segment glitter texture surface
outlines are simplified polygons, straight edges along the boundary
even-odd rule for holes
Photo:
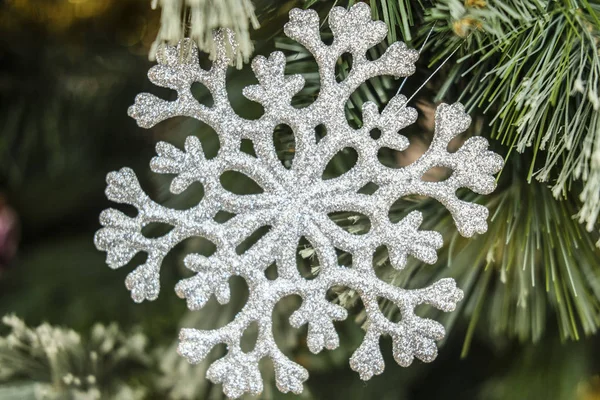
[[[202,360],[215,345],[226,343],[228,354],[211,365],[206,376],[215,383],[222,383],[225,394],[232,398],[262,392],[263,384],[258,364],[265,356],[273,361],[277,387],[283,392],[300,393],[309,373],[282,353],[273,338],[271,317],[275,304],[285,296],[300,295],[304,301],[289,319],[294,328],[308,323],[307,345],[312,352],[335,348],[340,344],[333,322],[346,318],[347,310],[328,301],[325,293],[333,286],[346,286],[359,294],[369,317],[364,341],[351,357],[350,365],[364,381],[385,370],[379,346],[380,335],[391,335],[394,358],[401,366],[409,366],[415,357],[428,363],[438,355],[435,342],[446,334],[440,323],[414,315],[414,308],[425,303],[444,311],[452,311],[463,295],[452,279],[443,279],[424,289],[405,290],[378,279],[372,266],[375,249],[386,245],[393,268],[402,269],[409,255],[428,263],[434,263],[443,241],[439,232],[419,230],[423,215],[415,210],[395,224],[388,217],[389,208],[399,197],[415,194],[436,198],[450,211],[460,233],[467,237],[487,231],[487,208],[457,199],[455,192],[462,187],[485,195],[495,189],[494,175],[502,166],[502,158],[488,150],[488,142],[480,137],[469,138],[456,153],[447,152],[448,143],[470,125],[470,119],[460,104],[438,106],[435,118],[435,135],[429,150],[411,165],[395,169],[383,166],[377,159],[378,149],[386,147],[401,151],[409,146],[408,140],[397,132],[416,121],[417,111],[405,106],[406,98],[397,94],[380,113],[376,105],[367,101],[363,107],[363,126],[359,129],[350,128],[343,109],[350,95],[367,79],[380,75],[407,76],[413,74],[418,53],[397,41],[377,60],[367,60],[366,51],[383,40],[387,32],[385,23],[371,20],[369,7],[360,2],[348,10],[336,6],[328,17],[334,40],[330,46],[321,42],[317,12],[292,9],[284,34],[307,47],[320,67],[321,89],[313,104],[299,110],[291,106],[291,99],[305,85],[302,75],[284,76],[285,56],[280,52],[254,58],[252,66],[260,84],[244,88],[244,96],[263,105],[265,113],[258,121],[240,118],[230,106],[226,90],[227,46],[234,45],[231,32],[217,31],[218,54],[210,71],[200,69],[196,46],[189,40],[163,50],[148,75],[154,84],[176,90],[179,98],[169,102],[146,93],[139,95],[128,113],[144,128],[174,116],[189,116],[208,123],[219,135],[221,149],[213,159],[206,159],[199,139],[188,136],[183,150],[162,142],[157,145],[157,156],[150,162],[153,172],[175,174],[170,190],[177,195],[194,182],[202,183],[206,196],[195,206],[186,210],[169,209],[154,202],[142,190],[133,171],[126,168],[108,174],[106,194],[110,200],[135,206],[139,212],[135,218],[111,208],[100,214],[101,228],[95,236],[96,247],[107,252],[107,264],[114,269],[127,264],[138,251],[148,253],[148,259],[127,276],[126,284],[136,302],[156,299],[159,292],[159,271],[162,260],[174,246],[189,237],[201,236],[216,244],[216,252],[208,257],[197,254],[188,254],[183,262],[196,274],[177,283],[176,291],[193,311],[201,308],[213,294],[222,305],[230,300],[229,277],[243,276],[249,288],[249,300],[229,325],[213,330],[182,329],[178,352],[194,364]],[[286,168],[277,157],[273,141],[273,129],[281,123],[292,127],[296,145],[292,168]],[[312,280],[303,279],[296,266],[299,238],[304,237],[312,244],[320,263],[319,274]],[[219,177],[226,171],[237,171],[257,182],[263,190],[261,194],[237,195],[223,188]],[[369,217],[372,226],[366,234],[352,235],[334,223],[327,215],[339,211],[356,212]],[[355,167],[337,178],[323,180],[323,171],[333,156],[348,146],[359,154]],[[353,55],[353,66],[345,81],[336,82],[335,63],[344,52]],[[198,103],[189,90],[194,81],[202,83],[211,93],[215,104],[211,108]],[[239,340],[252,323],[258,323],[258,338],[254,350],[243,353]],[[378,298],[387,298],[398,306],[402,319],[397,323],[389,321],[379,309]],[[153,222],[173,225],[173,230],[160,238],[146,238],[141,228]],[[452,169],[451,177],[441,182],[422,181],[423,174],[438,165]],[[257,229],[267,226],[271,229],[242,255],[235,248]],[[336,248],[353,255],[351,267],[338,265]],[[241,139],[252,140],[256,157],[240,151]],[[219,224],[213,217],[221,210],[235,215],[227,221]],[[265,270],[275,262],[279,277],[270,281],[265,275]],[[328,132],[317,144],[314,127],[323,124]],[[372,195],[358,193],[369,182],[379,187]],[[376,141],[368,133],[377,127],[382,133]]]

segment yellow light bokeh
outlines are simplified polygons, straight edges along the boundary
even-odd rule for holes
[[[62,31],[68,29],[76,22],[82,19],[87,19],[98,16],[107,10],[113,2],[113,0],[70,0],[59,2],[42,2],[34,0],[8,0],[7,4],[9,11],[19,18],[42,24],[51,31]],[[0,19],[2,26],[10,22],[10,17]]]

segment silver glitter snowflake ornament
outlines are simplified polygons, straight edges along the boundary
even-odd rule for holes
[[[229,102],[226,89],[226,71],[229,61],[225,47],[234,45],[230,31],[216,32],[219,48],[211,70],[200,69],[196,48],[189,40],[165,49],[148,75],[154,84],[178,91],[176,101],[166,101],[146,93],[140,94],[128,112],[144,128],[174,116],[190,116],[208,124],[219,134],[220,150],[214,158],[206,159],[199,139],[188,136],[183,151],[161,141],[157,146],[157,155],[150,164],[153,172],[175,174],[170,189],[176,195],[196,181],[204,185],[205,197],[195,206],[186,210],[169,209],[152,201],[142,190],[133,172],[126,168],[108,174],[106,194],[110,200],[135,206],[139,212],[135,218],[111,208],[100,214],[101,228],[95,236],[96,247],[107,252],[107,264],[116,269],[128,263],[137,252],[146,252],[149,258],[126,277],[126,284],[136,302],[156,299],[159,292],[159,272],[162,260],[175,245],[188,238],[199,236],[214,242],[217,250],[209,257],[190,253],[183,262],[195,275],[179,282],[175,289],[193,311],[202,308],[213,294],[222,305],[230,300],[229,277],[242,276],[249,286],[249,300],[230,324],[210,331],[182,329],[178,351],[192,363],[199,363],[216,344],[227,344],[228,354],[211,365],[206,376],[215,383],[222,383],[225,394],[234,399],[245,393],[258,394],[264,389],[258,362],[266,356],[273,361],[277,387],[283,392],[301,393],[308,372],[283,354],[274,341],[271,318],[275,304],[285,296],[300,295],[304,302],[290,317],[292,327],[308,324],[307,345],[312,352],[335,348],[340,344],[333,322],[346,318],[347,310],[328,301],[325,293],[333,286],[348,286],[362,297],[368,319],[364,340],[349,361],[364,381],[385,370],[379,346],[380,335],[391,335],[395,360],[402,366],[410,365],[414,357],[429,363],[438,355],[435,342],[445,336],[444,328],[438,322],[415,315],[414,307],[426,303],[444,311],[452,311],[463,295],[452,279],[443,279],[424,289],[406,290],[380,280],[372,269],[375,249],[386,245],[393,268],[402,269],[409,255],[431,264],[443,242],[439,232],[419,230],[423,215],[415,210],[397,223],[392,223],[387,214],[394,201],[404,196],[416,194],[435,198],[450,210],[460,234],[468,237],[486,231],[487,208],[458,199],[455,193],[461,187],[486,195],[495,189],[494,175],[502,166],[502,158],[487,150],[488,142],[482,137],[469,138],[457,152],[447,152],[448,143],[470,125],[470,119],[460,104],[438,106],[435,118],[435,134],[430,149],[413,164],[397,169],[385,167],[377,159],[378,150],[385,146],[402,152],[409,146],[408,140],[397,132],[416,121],[417,111],[406,106],[406,97],[397,94],[380,113],[374,103],[363,104],[363,126],[357,130],[349,126],[343,109],[350,95],[366,80],[378,75],[408,76],[414,72],[418,53],[399,42],[392,44],[381,57],[373,61],[366,59],[366,51],[383,40],[387,32],[385,23],[371,20],[368,5],[360,2],[348,10],[336,6],[329,14],[329,23],[335,39],[330,46],[321,42],[317,12],[292,9],[284,34],[305,46],[313,55],[320,69],[320,94],[313,104],[299,110],[291,105],[291,99],[305,85],[302,75],[284,76],[285,56],[280,52],[254,58],[252,67],[260,83],[244,88],[244,96],[263,105],[265,112],[259,120],[247,120],[236,115]],[[281,123],[292,127],[296,144],[294,160],[289,170],[278,160],[273,141],[273,129]],[[319,274],[312,280],[303,279],[296,266],[299,238],[305,237],[312,245],[320,261]],[[356,150],[359,159],[351,170],[337,178],[322,180],[323,170],[334,155],[348,146]],[[237,195],[226,190],[219,181],[225,171],[237,171],[257,182],[263,190],[261,194]],[[327,216],[340,210],[366,215],[372,224],[368,233],[359,236],[346,232]],[[335,63],[343,53],[352,53],[353,67],[344,82],[335,81]],[[194,82],[201,82],[211,93],[215,104],[211,108],[198,103],[189,90]],[[259,331],[254,350],[245,353],[239,345],[242,336],[251,323],[257,323]],[[378,298],[387,298],[399,307],[402,319],[394,324],[379,309]],[[172,225],[174,229],[160,238],[147,238],[142,233],[142,227],[155,222]],[[271,229],[244,254],[237,254],[236,247],[257,229],[267,226]],[[423,174],[438,165],[453,170],[451,177],[441,182],[422,181]],[[351,267],[338,265],[336,248],[353,255]],[[241,139],[252,140],[256,157],[240,151]],[[221,210],[236,215],[222,224],[215,221],[214,216]],[[275,262],[279,276],[273,281],[266,278],[265,270]],[[323,123],[328,134],[317,143],[315,127]],[[379,187],[372,195],[358,193],[369,182]],[[383,134],[375,141],[368,133],[377,127]]]

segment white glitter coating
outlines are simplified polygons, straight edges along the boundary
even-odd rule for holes
[[[178,91],[176,101],[166,101],[146,93],[140,94],[128,112],[144,128],[175,116],[191,116],[208,124],[219,134],[220,150],[214,158],[206,159],[200,142],[194,135],[187,138],[184,151],[161,141],[156,147],[158,155],[150,162],[153,172],[175,174],[170,190],[177,195],[194,182],[202,183],[206,196],[195,206],[186,210],[169,209],[154,202],[142,190],[133,171],[127,168],[108,174],[106,194],[110,200],[135,206],[140,213],[134,218],[114,209],[106,209],[99,218],[103,227],[95,235],[96,248],[107,252],[107,263],[112,269],[126,265],[137,252],[146,252],[149,258],[126,277],[126,284],[136,302],[156,299],[159,292],[159,271],[163,258],[174,246],[189,237],[199,236],[214,242],[217,250],[211,257],[190,253],[185,259],[186,266],[197,274],[178,283],[175,289],[193,311],[202,308],[213,294],[222,305],[230,300],[229,277],[236,275],[246,279],[250,295],[244,309],[226,326],[213,330],[182,329],[179,352],[192,363],[199,363],[215,345],[226,343],[228,354],[212,364],[206,375],[213,383],[222,383],[225,394],[231,398],[262,392],[263,384],[258,364],[264,356],[273,360],[277,387],[283,392],[301,393],[309,372],[281,353],[273,338],[271,318],[275,304],[286,295],[301,295],[302,305],[289,319],[294,328],[308,323],[307,345],[312,352],[336,348],[340,342],[332,321],[345,320],[347,310],[328,301],[325,294],[333,286],[346,286],[361,295],[369,321],[364,341],[351,357],[350,364],[364,381],[385,370],[379,346],[380,335],[392,336],[394,359],[402,366],[410,365],[414,357],[429,363],[437,356],[436,341],[444,337],[444,328],[438,322],[415,315],[414,307],[426,303],[444,311],[452,311],[463,295],[452,279],[443,279],[424,289],[408,290],[381,281],[373,270],[373,255],[378,246],[386,245],[393,267],[403,269],[408,255],[433,264],[444,241],[438,232],[419,230],[423,215],[416,210],[397,223],[391,223],[387,212],[397,199],[414,193],[438,199],[451,213],[460,233],[467,237],[487,231],[487,208],[457,199],[456,190],[465,187],[484,195],[495,190],[494,174],[502,168],[502,158],[489,150],[487,141],[479,136],[468,139],[457,152],[447,152],[448,143],[470,125],[470,119],[460,104],[438,106],[435,118],[435,134],[430,149],[410,166],[394,169],[383,166],[376,157],[381,146],[403,151],[410,143],[398,131],[416,121],[417,114],[402,95],[395,96],[380,114],[375,103],[368,102],[363,105],[363,128],[350,128],[343,109],[350,95],[367,79],[380,75],[407,76],[414,73],[418,53],[397,41],[378,60],[367,60],[366,51],[384,39],[388,29],[382,21],[372,21],[368,5],[360,2],[348,10],[335,6],[328,17],[335,41],[329,46],[321,42],[317,12],[292,9],[284,34],[305,46],[314,56],[320,70],[321,86],[318,98],[309,106],[298,110],[291,105],[291,99],[305,85],[302,75],[284,76],[285,56],[280,52],[254,58],[252,66],[260,84],[244,88],[244,96],[263,105],[265,113],[258,121],[240,118],[230,106],[226,89],[227,59],[225,45],[234,45],[230,31],[217,31],[218,55],[209,72],[200,68],[196,47],[190,40],[164,50],[148,74],[152,83]],[[296,147],[292,166],[288,170],[277,157],[273,141],[273,129],[280,124],[288,124],[294,132]],[[305,237],[313,246],[320,262],[320,271],[313,280],[303,279],[296,266],[299,238]],[[239,171],[261,185],[263,194],[235,195],[222,187],[219,177],[226,171]],[[322,180],[323,170],[334,155],[350,146],[359,154],[355,167],[338,178]],[[327,214],[340,211],[358,212],[370,218],[371,228],[366,234],[352,235],[334,223]],[[353,54],[353,66],[346,80],[338,83],[335,78],[335,63],[346,52]],[[254,350],[243,353],[239,342],[246,329],[255,321],[260,329]],[[212,108],[199,104],[189,91],[194,81],[204,84],[213,96]],[[390,299],[400,308],[402,320],[394,324],[379,309],[378,298]],[[242,255],[237,254],[236,247],[257,229],[269,225],[270,231]],[[142,233],[142,227],[155,222],[172,225],[174,229],[160,238],[147,238]],[[421,179],[425,172],[440,165],[454,171],[446,181],[428,182]],[[352,266],[339,266],[335,248],[352,254]],[[252,140],[256,158],[240,150],[241,139]],[[220,210],[236,215],[222,224],[213,219]],[[263,272],[275,262],[279,277],[270,281]],[[379,187],[372,195],[357,193],[370,181]],[[323,124],[328,134],[317,143],[314,127]],[[376,127],[383,133],[376,141],[368,133]],[[184,50],[190,57],[179,56]]]

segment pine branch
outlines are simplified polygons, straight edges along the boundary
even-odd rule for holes
[[[230,28],[235,34],[238,45],[237,49],[229,48],[228,50],[237,67],[241,68],[242,64],[248,61],[253,51],[254,47],[250,38],[250,27],[257,29],[260,25],[254,11],[254,6],[250,0],[226,0],[218,1],[196,0],[152,0],[152,9],[160,6],[162,10],[160,27],[157,37],[150,50],[150,60],[155,59],[159,45],[163,43],[175,45],[184,37],[189,37],[197,43],[200,49],[210,54],[213,59],[215,55],[215,43],[213,37],[213,30],[217,28]]]
[[[485,382],[481,389],[479,398],[490,400],[513,399],[551,399],[555,400],[594,399],[597,395],[589,385],[585,385],[584,379],[592,374],[591,366],[593,355],[583,343],[573,344],[566,346],[556,340],[547,340],[535,346],[526,346],[517,357],[513,359],[509,367],[505,366],[502,375],[494,377]]]
[[[528,181],[533,177],[543,182],[552,182],[555,197],[566,196],[574,181],[581,180],[585,184],[581,193],[582,207],[576,211],[580,222],[585,223],[588,231],[595,229],[600,209],[600,103],[599,96],[600,58],[598,54],[598,41],[600,37],[599,4],[585,0],[552,2],[537,0],[531,3],[518,0],[482,2],[474,1],[442,0],[430,11],[427,19],[438,25],[436,41],[430,50],[435,56],[434,60],[446,57],[451,50],[462,43],[463,55],[448,73],[437,99],[448,97],[451,86],[460,88],[459,98],[471,109],[478,108],[493,115],[491,136],[519,152],[532,147],[534,156],[529,167]],[[465,85],[454,85],[458,80]]]
[[[146,368],[152,363],[146,352],[146,337],[138,333],[127,336],[114,324],[107,326],[98,324],[93,327],[89,337],[86,341],[75,331],[43,324],[35,328],[29,328],[17,317],[8,315],[1,320],[10,330],[9,334],[0,338],[0,382],[13,381],[17,379],[24,379],[35,383],[36,398],[121,398],[138,399],[145,398],[147,391],[143,385],[132,385],[125,383],[129,374],[139,373],[139,368]],[[141,379],[142,375],[136,375],[136,380]]]

